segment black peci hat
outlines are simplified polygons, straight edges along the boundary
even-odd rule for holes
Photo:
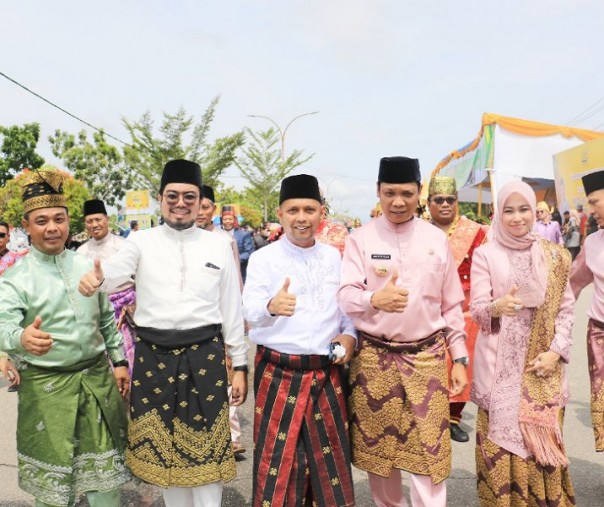
[[[421,182],[421,175],[418,158],[416,159],[400,156],[385,157],[380,160],[379,172],[378,177],[378,182],[389,183],[402,183]]]
[[[298,198],[307,199],[312,199],[317,200],[321,205],[323,202],[316,177],[310,175],[302,174],[300,175],[291,176],[282,180],[280,192],[279,204],[282,204],[285,200]]]
[[[584,176],[582,177],[582,181],[585,191],[586,196],[597,190],[604,189],[604,169]]]
[[[162,173],[160,187],[160,193],[162,193],[166,185],[170,183],[185,183],[195,185],[199,187],[202,191],[202,176],[200,166],[194,162],[182,159],[178,159],[167,162],[165,165]]]
[[[85,201],[83,208],[83,213],[84,217],[88,216],[88,215],[101,213],[107,215],[106,207],[103,201],[99,199],[94,199]]]
[[[212,187],[203,184],[202,189],[202,195],[203,197],[208,199],[214,203],[215,203],[215,197],[214,192]]]

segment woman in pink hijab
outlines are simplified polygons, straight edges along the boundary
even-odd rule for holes
[[[481,328],[476,342],[472,399],[478,406],[476,457],[478,492],[481,505],[492,507],[516,505],[568,506],[576,505],[562,435],[563,409],[568,399],[565,366],[569,359],[572,337],[574,298],[568,282],[571,260],[568,252],[564,247],[542,239],[533,232],[536,203],[535,193],[525,182],[515,181],[503,186],[497,196],[497,207],[492,227],[493,240],[475,250],[472,264],[470,313]]]

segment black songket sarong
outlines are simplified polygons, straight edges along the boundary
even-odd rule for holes
[[[253,507],[280,506],[296,507],[307,505],[338,507],[355,505],[350,463],[350,452],[346,404],[341,377],[341,367],[331,364],[327,356],[313,355],[294,355],[282,353],[258,345],[255,366],[254,462]]]
[[[220,481],[227,482],[235,477],[236,471],[228,420],[228,402],[224,347],[220,324],[182,331],[161,330],[137,327],[137,340],[133,372],[128,447],[126,454],[127,464],[135,475],[144,481],[164,487],[193,487]]]

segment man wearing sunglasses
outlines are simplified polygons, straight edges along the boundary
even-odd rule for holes
[[[95,268],[80,279],[79,290],[85,296],[92,296],[99,290],[109,292],[135,275],[137,292],[137,305],[134,316],[138,338],[132,375],[131,418],[128,434],[127,465],[143,481],[161,486],[166,507],[220,507],[223,483],[235,478],[236,468],[228,422],[229,406],[224,348],[233,361],[232,404],[241,405],[247,396],[247,353],[249,348],[244,335],[239,277],[229,241],[222,235],[211,233],[195,226],[203,194],[201,171],[199,164],[185,160],[173,160],[164,165],[158,197],[164,225],[131,234],[121,249],[105,261],[95,260]]]
[[[471,220],[459,217],[456,183],[454,178],[445,176],[434,176],[429,184],[428,207],[433,224],[447,234],[457,270],[464,292],[465,299],[463,307],[465,323],[466,341],[470,362],[467,369],[468,379],[468,385],[460,395],[450,395],[450,428],[451,438],[458,442],[465,442],[469,441],[469,435],[458,425],[461,421],[463,408],[470,397],[470,389],[472,377],[474,346],[479,327],[471,318],[469,311],[470,285],[470,274],[474,249],[486,242],[486,228]],[[449,356],[448,365],[450,371],[452,364]]]

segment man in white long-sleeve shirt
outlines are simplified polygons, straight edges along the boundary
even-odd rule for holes
[[[247,392],[247,359],[248,345],[244,339],[239,280],[230,244],[224,237],[203,230],[195,226],[202,195],[201,169],[197,164],[184,160],[172,160],[164,167],[158,199],[165,224],[130,236],[120,250],[108,261],[95,261],[95,269],[81,278],[79,290],[86,296],[98,290],[110,291],[135,274],[137,282],[137,307],[134,317],[138,336],[133,374],[127,462],[133,473],[144,481],[162,486],[167,507],[220,506],[223,483],[235,478],[236,471],[228,424],[228,404],[224,346],[232,359],[235,372],[233,380],[233,405],[244,403]]]
[[[315,241],[315,233],[324,212],[316,178],[307,174],[284,178],[281,187],[278,214],[285,233],[281,240],[265,247],[251,255],[243,294],[244,314],[250,328],[249,339],[258,344],[255,369],[254,470],[253,506],[257,507],[291,505],[349,506],[354,504],[350,464],[346,402],[341,379],[341,365],[349,361],[356,346],[356,332],[350,320],[340,310],[335,299],[340,277],[340,255],[337,249]],[[338,343],[335,358],[331,363],[329,354],[331,345]]]

